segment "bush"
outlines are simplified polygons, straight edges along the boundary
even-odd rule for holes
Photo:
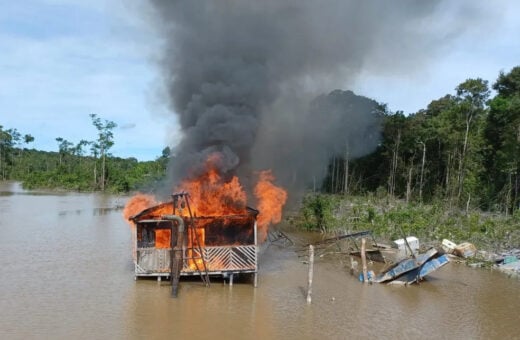
[[[473,242],[478,248],[498,251],[503,249],[520,247],[520,213],[509,215],[491,214],[478,211],[471,211],[468,215],[463,211],[448,208],[440,203],[429,205],[414,205],[392,199],[369,195],[365,196],[350,197],[318,194],[305,196],[300,213],[301,227],[308,230],[319,230],[323,232],[331,232],[341,227],[351,232],[366,230],[372,230],[375,236],[386,241],[413,235],[419,238],[423,244],[435,241],[441,242],[445,238],[457,243],[466,242]]]
[[[306,230],[319,230],[323,232],[328,232],[337,224],[334,215],[335,208],[337,209],[339,201],[334,195],[314,194],[308,194],[303,199],[301,213],[304,222],[303,225]]]

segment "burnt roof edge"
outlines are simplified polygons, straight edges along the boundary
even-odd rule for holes
[[[129,217],[128,219],[135,223],[137,222],[136,220],[141,216],[151,212],[154,210],[159,208],[165,206],[173,204],[173,201],[171,201],[167,202],[161,203],[151,207],[147,208],[136,214]],[[249,206],[246,206],[246,212],[252,215],[256,218],[260,211],[256,209]],[[226,216],[241,216],[236,214],[235,214],[233,215],[219,215],[223,217]],[[208,217],[217,217],[215,216],[205,216]]]

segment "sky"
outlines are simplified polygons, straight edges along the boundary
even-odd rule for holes
[[[95,114],[118,125],[114,132],[114,146],[110,151],[115,157],[134,157],[140,160],[152,160],[160,156],[166,146],[174,147],[180,138],[180,132],[174,115],[169,110],[161,85],[159,62],[162,42],[148,21],[151,16],[144,0],[129,1],[115,0],[26,0],[5,2],[0,13],[0,122],[4,129],[15,128],[22,134],[30,134],[36,138],[29,146],[41,150],[58,151],[57,137],[61,137],[75,144],[82,140],[96,140],[96,130],[89,115]],[[346,89],[387,104],[391,110],[412,113],[424,108],[433,100],[454,92],[455,87],[466,79],[479,77],[493,83],[500,71],[508,72],[512,67],[520,65],[520,1],[506,0],[492,2],[475,0],[478,5],[493,7],[493,14],[466,28],[427,64],[415,69],[399,69],[396,73],[377,72],[377,68],[366,68]],[[450,14],[447,8],[445,24],[452,25]],[[323,89],[328,92],[334,89]]]

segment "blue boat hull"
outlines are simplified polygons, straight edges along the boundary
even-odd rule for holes
[[[433,248],[422,254],[418,255],[414,258],[407,259],[400,262],[395,266],[389,270],[377,276],[374,280],[374,282],[379,283],[390,281],[395,279],[407,273],[415,270],[419,271],[422,266],[430,259],[437,254],[437,250]]]
[[[422,266],[402,275],[398,278],[390,282],[392,284],[411,284],[417,282],[421,280],[426,276],[434,271],[447,264],[450,261],[446,255],[440,255],[440,256],[432,258],[423,264]]]

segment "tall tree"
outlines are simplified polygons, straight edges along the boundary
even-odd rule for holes
[[[59,163],[60,167],[63,164],[64,160],[71,150],[73,145],[74,144],[61,137],[57,137],[55,140],[58,142],[59,156]]]
[[[12,150],[13,142],[12,137],[8,130],[3,130],[3,126],[0,125],[0,179],[5,180],[7,176],[7,167],[9,159],[9,156]]]
[[[384,150],[382,153],[386,158],[390,160],[387,183],[388,192],[391,196],[395,195],[398,176],[399,164],[402,160],[400,157],[401,152],[400,148],[402,140],[403,130],[405,126],[407,118],[402,111],[397,111],[396,113],[385,115],[385,119],[382,144],[380,145]]]
[[[489,196],[490,196],[489,204],[493,204],[494,198],[498,198],[497,203],[507,212],[518,208],[520,204],[520,66],[516,66],[508,73],[501,72],[493,87],[498,93],[489,103],[490,109],[484,134],[487,145],[485,150],[487,177],[487,182],[490,188]]]
[[[24,134],[24,143],[28,145],[30,143],[34,142],[35,138],[31,135],[30,134],[26,134],[25,136]]]
[[[113,136],[113,129],[118,126],[115,122],[106,120],[102,121],[96,114],[90,114],[91,119],[93,124],[98,131],[98,138],[93,145],[99,152],[99,155],[101,159],[101,170],[100,187],[103,192],[105,189],[107,177],[106,166],[106,161],[108,154],[109,156],[108,150],[114,145]]]
[[[470,145],[472,139],[476,144],[479,139],[479,131],[478,127],[481,126],[482,120],[486,112],[485,107],[485,103],[488,98],[490,93],[487,81],[478,78],[476,79],[469,79],[457,86],[456,90],[459,101],[458,110],[464,123],[464,135],[460,155],[458,171],[458,185],[457,198],[460,200],[464,186],[465,178],[468,172],[468,162],[467,158],[468,150],[474,145]],[[477,148],[472,148],[472,156],[478,155]]]

